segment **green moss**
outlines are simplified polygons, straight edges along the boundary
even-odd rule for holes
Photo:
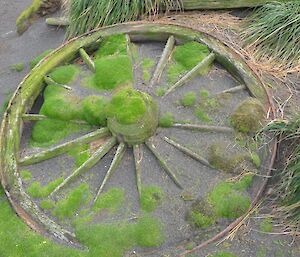
[[[250,155],[251,160],[256,167],[257,168],[259,168],[261,165],[261,160],[258,154],[254,152],[251,152]]]
[[[247,159],[249,155],[241,153],[235,154],[230,153],[224,144],[220,143],[214,143],[216,144],[212,144],[209,148],[208,155],[208,160],[211,165],[215,168],[226,172],[231,172],[236,173],[238,168],[241,167],[241,163]]]
[[[5,195],[0,185],[0,239],[0,250],[1,256],[10,257],[28,257],[30,252],[30,257],[39,257],[43,256],[52,257],[62,256],[67,257],[87,257],[86,253],[73,248],[68,247],[57,244],[50,240],[36,233],[25,224],[16,214],[9,204]]]
[[[42,185],[38,182],[34,182],[27,188],[27,192],[31,197],[38,198],[45,197],[49,196],[54,189],[60,184],[63,182],[63,177],[59,178],[45,186],[40,186]]]
[[[108,103],[107,99],[101,96],[92,95],[85,98],[82,103],[83,109],[83,116],[86,121],[90,124],[93,125],[106,126],[107,121],[106,116],[106,107]]]
[[[228,252],[225,252],[221,251],[223,252],[218,252],[212,255],[209,255],[209,257],[237,257],[237,256],[233,254]]]
[[[163,192],[161,188],[154,186],[148,186],[142,188],[142,192],[140,200],[141,209],[145,211],[150,212],[154,211],[161,202],[163,198]]]
[[[210,123],[212,120],[208,114],[204,111],[202,107],[198,106],[195,110],[195,116],[201,121],[205,123]]]
[[[112,55],[126,55],[127,53],[127,43],[126,36],[123,34],[118,34],[106,38],[101,42],[99,48],[96,53],[95,55],[95,59]]]
[[[162,87],[158,87],[155,91],[155,93],[156,95],[161,97],[165,94],[166,90],[166,88]]]
[[[111,212],[115,212],[121,207],[124,202],[125,197],[124,194],[124,190],[119,188],[111,188],[110,190],[105,193],[101,195],[100,196],[95,203],[92,209],[97,211],[105,209],[111,211]]]
[[[261,128],[264,121],[265,115],[264,107],[262,105],[257,99],[253,98],[249,98],[245,100],[236,108],[236,109],[230,118],[231,125],[238,131],[244,133],[252,132],[256,132],[259,128]]]
[[[107,113],[108,117],[115,118],[119,123],[124,124],[134,124],[138,122],[144,115],[146,111],[146,106],[145,97],[144,93],[135,90],[130,88],[124,88],[119,91],[113,95],[112,99],[109,104],[107,109]]]
[[[73,81],[76,77],[79,71],[79,67],[78,67],[75,65],[63,65],[65,66],[60,66],[55,68],[48,76],[54,80],[57,83],[65,85]]]
[[[181,100],[182,105],[186,107],[193,106],[195,104],[196,100],[196,94],[193,92],[189,92],[185,93]]]
[[[29,181],[32,177],[32,175],[30,171],[28,170],[22,170],[20,171],[20,175],[22,179],[22,180],[27,181]]]
[[[268,233],[272,232],[273,229],[272,220],[271,218],[265,218],[260,224],[260,230],[263,232]]]
[[[192,224],[199,228],[206,228],[215,223],[215,218],[213,216],[209,216],[202,214],[202,213],[195,210],[190,213],[190,217]]]
[[[64,199],[58,202],[57,203],[55,208],[52,213],[53,215],[58,217],[59,219],[68,218],[72,217],[75,213],[82,205],[87,203],[89,201],[90,197],[89,187],[87,184],[83,183],[76,188],[71,191]]]
[[[40,207],[45,210],[49,210],[54,208],[55,206],[55,202],[51,200],[42,200],[40,203]]]
[[[164,114],[164,115],[160,117],[159,122],[159,126],[161,127],[168,128],[173,126],[174,122],[174,117],[172,113],[168,112]]]
[[[144,81],[149,81],[151,77],[150,71],[155,64],[154,60],[149,58],[145,58],[142,62],[142,66],[143,78]]]
[[[184,74],[186,71],[186,70],[182,65],[175,62],[174,62],[168,67],[167,72],[167,80],[168,84],[172,84],[176,83],[180,76]]]
[[[130,58],[126,55],[117,55],[115,56],[110,56],[98,59],[95,60],[95,64],[96,70],[95,74],[91,77],[87,84],[89,86],[95,88],[99,90],[112,90],[118,87],[128,85],[132,85],[133,81],[133,73],[132,64]]]
[[[48,120],[37,121],[32,130],[30,145],[34,147],[46,147],[56,143],[63,139],[69,135],[70,135],[81,130],[86,130],[90,127],[64,121],[51,119],[46,119]]]
[[[210,97],[210,93],[206,90],[202,89],[204,90],[200,90],[200,105],[203,109],[212,111],[217,109],[220,105],[218,101],[218,99]]]
[[[54,50],[53,49],[49,49],[47,50],[36,57],[29,63],[30,69],[32,69],[45,57],[50,53]]]
[[[10,69],[13,71],[20,72],[24,70],[24,64],[22,63],[16,63],[18,64],[14,64],[10,66]]]
[[[89,148],[89,144],[82,144],[84,145],[80,145],[76,147],[75,147],[67,153],[75,159],[75,163],[76,167],[80,167],[83,163],[87,161],[88,157],[89,159],[91,155]]]

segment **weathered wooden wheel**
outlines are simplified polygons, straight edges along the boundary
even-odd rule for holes
[[[77,235],[92,224],[103,222],[110,224],[121,220],[140,219],[151,214],[161,220],[165,227],[167,246],[192,238],[196,231],[212,227],[218,230],[227,226],[230,222],[244,214],[250,206],[250,199],[256,202],[265,182],[258,174],[264,174],[264,167],[268,167],[272,161],[272,150],[253,140],[253,134],[263,122],[270,105],[265,89],[241,57],[218,40],[202,32],[170,24],[132,23],[103,28],[71,40],[42,59],[21,83],[10,102],[2,123],[1,134],[1,181],[7,196],[18,215],[34,230],[73,245],[89,245]],[[101,206],[112,188],[126,193],[124,208],[120,212],[103,213],[103,209],[111,210],[112,206]],[[220,202],[232,201],[240,197],[242,201],[232,202],[229,210],[219,206]],[[157,246],[163,242],[156,238],[155,242],[132,244],[142,246]],[[74,204],[68,204],[69,198],[79,200]],[[224,221],[217,222],[221,218],[228,218]]]

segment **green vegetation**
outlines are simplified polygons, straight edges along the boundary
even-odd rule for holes
[[[87,97],[82,101],[83,114],[83,118],[90,124],[93,125],[106,126],[107,121],[106,116],[106,107],[108,103],[107,99],[101,96],[92,95]]]
[[[99,48],[96,53],[95,55],[95,59],[101,58],[113,55],[127,55],[127,43],[126,36],[123,34],[118,34],[106,38],[100,43]]]
[[[185,93],[181,100],[182,105],[186,107],[189,107],[194,105],[196,101],[196,94],[193,92],[189,92]]]
[[[195,110],[195,116],[201,121],[206,123],[210,123],[212,121],[208,114],[202,109],[204,108],[198,107]]]
[[[22,63],[16,63],[18,64],[14,64],[10,66],[10,69],[13,71],[20,72],[24,70],[24,64]]]
[[[196,227],[201,228],[206,228],[215,223],[215,218],[211,216],[207,216],[195,210],[190,213],[190,215],[191,223],[195,225]]]
[[[149,58],[145,58],[142,62],[142,66],[143,78],[144,81],[149,81],[151,77],[150,71],[155,64],[154,60]]]
[[[119,188],[110,188],[107,192],[101,195],[100,196],[95,203],[92,209],[96,211],[105,210],[103,209],[108,210],[112,212],[116,212],[122,205],[124,202],[125,197],[124,194],[124,190]]]
[[[108,117],[115,118],[119,123],[124,124],[134,124],[138,122],[144,115],[146,111],[147,106],[146,105],[146,94],[131,88],[123,88],[113,95],[112,99],[109,104],[107,109],[107,113]]]
[[[263,232],[268,233],[272,232],[273,229],[272,220],[271,218],[265,218],[260,224],[260,230]]]
[[[56,203],[56,207],[55,208],[52,212],[52,214],[56,216],[61,220],[68,217],[72,217],[77,210],[84,204],[85,204],[89,201],[90,197],[89,187],[87,184],[83,183],[76,188],[71,191],[64,199]]]
[[[220,143],[217,143],[213,144],[209,147],[208,158],[209,163],[215,168],[222,171],[227,172],[237,173],[241,170],[237,169],[240,168],[242,163],[249,157],[247,154],[242,153],[234,154],[230,153],[224,144]]]
[[[172,113],[168,112],[166,113],[160,117],[159,122],[159,126],[164,128],[168,128],[173,126],[174,122],[174,117]]]
[[[263,124],[265,117],[265,113],[264,108],[260,102],[257,99],[253,98],[249,98],[245,100],[236,108],[236,109],[230,118],[231,125],[238,131],[244,133],[255,132],[263,126]]]
[[[53,79],[56,83],[65,85],[73,81],[76,77],[79,71],[79,67],[75,65],[71,64],[72,65],[68,65],[60,66],[54,69],[48,76]]]
[[[32,69],[45,57],[50,53],[54,50],[53,49],[49,49],[47,50],[36,57],[29,63],[30,69]]]
[[[42,200],[40,203],[40,207],[45,210],[49,210],[54,208],[55,206],[55,202],[51,200]]]
[[[1,107],[0,108],[0,114],[3,114],[7,108],[10,100],[13,94],[13,92],[7,92],[3,94],[5,95],[4,100]]]
[[[186,74],[186,70],[181,64],[177,63],[173,60],[173,62],[172,64],[168,66],[167,73],[167,81],[169,85],[175,84],[178,80],[180,76],[182,76],[185,72]]]
[[[261,7],[256,9],[248,18],[244,26],[243,37],[245,44],[251,48],[252,52],[254,49],[254,55],[258,60],[265,61],[273,66],[289,68],[299,65],[300,53],[300,46],[298,40],[300,33],[300,1],[275,1],[266,4]]]
[[[155,92],[156,95],[161,97],[165,94],[166,90],[166,88],[162,87],[158,87]]]
[[[164,195],[162,189],[158,187],[154,186],[148,186],[142,188],[142,192],[140,200],[141,209],[145,211],[150,212],[154,211],[161,202],[163,198]]]
[[[75,159],[75,163],[76,167],[80,167],[91,155],[89,147],[89,144],[84,144],[77,146],[76,146],[67,153]]]
[[[225,252],[221,251],[223,252],[218,252],[212,255],[208,256],[209,257],[237,257],[237,256],[233,254],[228,252]]]
[[[22,180],[27,181],[29,181],[32,177],[32,175],[30,171],[28,170],[22,170],[20,171],[20,175],[22,179]]]
[[[251,152],[250,155],[251,160],[256,167],[257,168],[259,168],[261,165],[261,160],[258,154],[254,152]]]
[[[40,186],[42,185],[38,182],[33,182],[26,190],[28,194],[32,197],[36,198],[40,198],[49,196],[52,191],[60,184],[63,182],[63,177],[62,177],[60,178],[59,178],[45,186]]]

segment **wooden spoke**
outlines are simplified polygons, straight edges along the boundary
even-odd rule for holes
[[[191,70],[188,72],[181,78],[172,86],[167,90],[164,96],[168,95],[170,93],[176,89],[176,88],[180,87],[193,78],[198,74],[199,74],[199,71],[213,63],[215,59],[215,55],[214,53],[210,53],[209,55],[198,64]]]
[[[141,173],[141,162],[143,157],[142,148],[141,150],[141,145],[134,145],[133,148],[134,157],[135,163],[136,179],[136,183],[139,196],[140,198],[141,196],[142,190]]]
[[[120,143],[118,147],[112,162],[109,169],[106,174],[104,179],[97,193],[95,198],[94,199],[94,203],[96,202],[99,196],[103,190],[108,180],[117,168],[119,164],[122,159],[126,149],[126,145],[124,143]]]
[[[238,85],[240,86],[233,87],[222,91],[218,93],[217,94],[217,95],[227,93],[234,93],[245,90],[246,88],[246,86],[244,85]]]
[[[95,64],[94,62],[83,48],[80,48],[79,51],[80,55],[84,62],[92,72],[95,72]]]
[[[106,128],[102,128],[95,131],[70,141],[51,148],[32,155],[24,157],[19,161],[19,165],[25,166],[26,165],[30,165],[47,160],[54,157],[62,154],[72,149],[74,146],[83,144],[91,142],[97,139],[101,138],[110,134],[109,130]]]
[[[22,117],[23,121],[39,121],[48,119],[52,119],[49,117],[44,115],[38,114],[23,114]],[[71,120],[67,122],[73,123],[85,125],[89,125],[88,124],[86,121],[82,120]]]
[[[234,129],[229,127],[219,126],[205,125],[195,124],[183,123],[185,124],[176,123],[172,126],[176,128],[187,129],[196,130],[210,132],[218,132],[229,133],[233,133],[234,131]]]
[[[205,158],[196,153],[184,146],[167,137],[164,137],[164,140],[168,143],[176,148],[185,154],[198,161],[204,165],[210,168],[213,168]]]
[[[153,75],[151,79],[149,84],[151,87],[155,85],[155,84],[159,82],[160,78],[165,67],[170,57],[175,44],[175,40],[174,36],[170,36],[166,44],[161,57],[157,65]]]
[[[180,189],[184,189],[183,188],[179,182],[175,174],[170,168],[167,164],[165,160],[163,159],[155,148],[153,144],[149,140],[145,142],[146,145],[156,158],[167,174]]]
[[[60,84],[56,82],[51,78],[48,76],[44,76],[44,80],[47,85],[58,86],[56,87],[61,87],[68,90],[72,90],[72,88],[66,85]]]
[[[112,137],[103,145],[85,162],[78,168],[60,184],[55,189],[50,195],[50,196],[54,194],[66,185],[72,180],[77,177],[77,176],[90,169],[103,157],[108,153],[117,142],[117,139],[114,137]]]
[[[65,17],[50,17],[52,18],[48,18],[46,19],[46,23],[47,25],[56,26],[68,26],[69,24],[69,20]]]

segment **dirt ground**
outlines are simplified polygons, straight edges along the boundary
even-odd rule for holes
[[[17,35],[15,25],[15,20],[17,16],[32,0],[25,0],[20,1],[12,0],[1,0],[0,7],[0,105],[2,105],[9,94],[13,92],[19,83],[29,71],[28,64],[33,58],[42,52],[50,48],[55,48],[63,43],[65,30],[47,26],[44,22],[45,18],[39,18],[35,22],[22,36]],[[300,247],[299,242],[295,241],[292,237],[281,235],[280,228],[275,229],[273,233],[264,233],[260,231],[259,224],[264,213],[269,212],[269,207],[256,212],[236,234],[233,240],[227,240],[217,245],[213,244],[204,250],[199,251],[189,256],[194,256],[203,257],[210,253],[218,251],[226,251],[231,252],[241,257],[296,257],[300,256]],[[235,19],[227,19],[227,13],[223,13],[216,15],[209,16],[196,12],[192,12],[194,13],[162,18],[162,21],[171,21],[176,23],[188,25],[211,33],[227,43],[228,45],[235,46],[238,51],[241,51],[239,39],[236,34],[225,26],[229,25],[235,26],[240,23],[238,15]],[[291,115],[300,109],[300,83],[298,82],[297,74],[287,76],[289,83],[272,83],[272,88],[274,95],[274,101],[278,111],[278,116],[287,115]],[[10,66],[18,63],[25,63],[25,69],[19,73],[11,70]],[[141,256],[173,256],[171,255],[161,255],[157,253],[146,253]],[[271,76],[262,75],[269,78],[266,83],[270,82]],[[243,12],[234,13],[243,16]],[[258,66],[252,63],[254,68],[258,69]],[[224,17],[224,20],[218,18],[219,16]],[[248,53],[243,53],[246,57]]]

